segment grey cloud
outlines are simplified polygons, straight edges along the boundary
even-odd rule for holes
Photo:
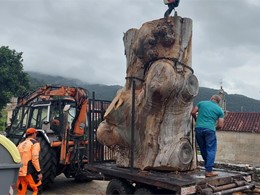
[[[77,78],[91,83],[114,84],[124,85],[126,69],[123,42],[123,33],[132,28],[140,28],[143,23],[163,17],[167,7],[163,4],[163,0],[111,0],[107,1],[81,0],[25,0],[21,1],[9,0],[0,0],[0,18],[1,26],[0,43],[23,53],[25,70],[37,71],[49,74]],[[252,73],[243,68],[247,66],[251,69],[257,65],[260,46],[260,39],[258,35],[260,31],[259,14],[260,3],[255,0],[182,0],[177,10],[179,16],[193,19],[193,67],[198,78],[201,86],[212,88],[219,86],[222,79],[224,87],[233,92],[238,92],[260,100],[258,84],[260,80],[252,77]],[[237,79],[235,75],[243,75],[243,79]],[[250,79],[255,82],[246,82]]]

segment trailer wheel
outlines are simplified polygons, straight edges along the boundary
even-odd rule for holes
[[[134,195],[150,195],[154,194],[152,189],[144,188],[138,188],[134,193]]]
[[[118,194],[122,195],[133,194],[134,189],[133,187],[128,181],[116,179],[112,179],[109,183],[106,190],[106,194],[109,195],[120,195]]]
[[[41,148],[40,153],[39,159],[42,172],[43,176],[42,183],[42,188],[44,189],[51,183],[53,183],[55,176],[56,178],[57,162],[57,155],[55,149],[51,148],[49,143],[42,137],[37,137],[37,138],[40,143]]]

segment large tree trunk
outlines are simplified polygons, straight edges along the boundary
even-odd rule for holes
[[[175,16],[144,23],[140,29],[131,29],[126,32],[124,36],[125,53],[127,60],[127,74],[125,87],[118,92],[105,114],[105,119],[100,125],[97,131],[97,137],[100,142],[108,146],[113,146],[117,152],[117,166],[130,167],[131,127],[131,110],[132,84],[133,78],[136,82],[135,101],[135,122],[134,167],[144,170],[151,169],[178,171],[192,170],[196,167],[195,148],[195,144],[192,126],[191,112],[193,99],[198,94],[198,82],[191,67],[192,41],[192,20],[187,18],[183,18]]]

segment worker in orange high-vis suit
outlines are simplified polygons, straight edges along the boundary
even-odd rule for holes
[[[18,149],[21,157],[22,165],[22,166],[19,171],[19,175],[17,183],[17,187],[18,195],[24,195],[26,194],[28,185],[30,186],[33,191],[33,195],[37,195],[39,192],[39,186],[40,186],[42,182],[41,182],[43,175],[42,176],[39,160],[40,147],[40,143],[36,140],[37,132],[35,128],[28,128],[26,131],[26,139],[18,145]]]

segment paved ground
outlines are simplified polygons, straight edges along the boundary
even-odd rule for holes
[[[105,195],[106,189],[108,182],[109,181],[101,181],[95,180],[90,182],[84,183],[78,183],[73,180],[75,179],[69,179],[64,176],[65,175],[61,175],[57,177],[56,178],[54,184],[53,184],[46,190],[41,194],[44,195]],[[260,195],[260,184],[256,184],[257,186],[255,193],[249,192],[251,193],[243,193],[243,195],[247,194]],[[27,195],[32,195],[32,191],[28,191]],[[13,193],[16,194],[18,193]],[[240,195],[242,194],[241,192]]]
[[[61,175],[57,177],[56,176],[54,184],[48,187],[48,189],[43,192],[42,195],[105,195],[107,185],[108,181],[101,181],[95,180],[90,182],[84,183],[78,183],[73,180],[75,179],[69,179],[64,176],[65,175]],[[30,190],[27,194],[27,195],[31,195],[32,193]]]

